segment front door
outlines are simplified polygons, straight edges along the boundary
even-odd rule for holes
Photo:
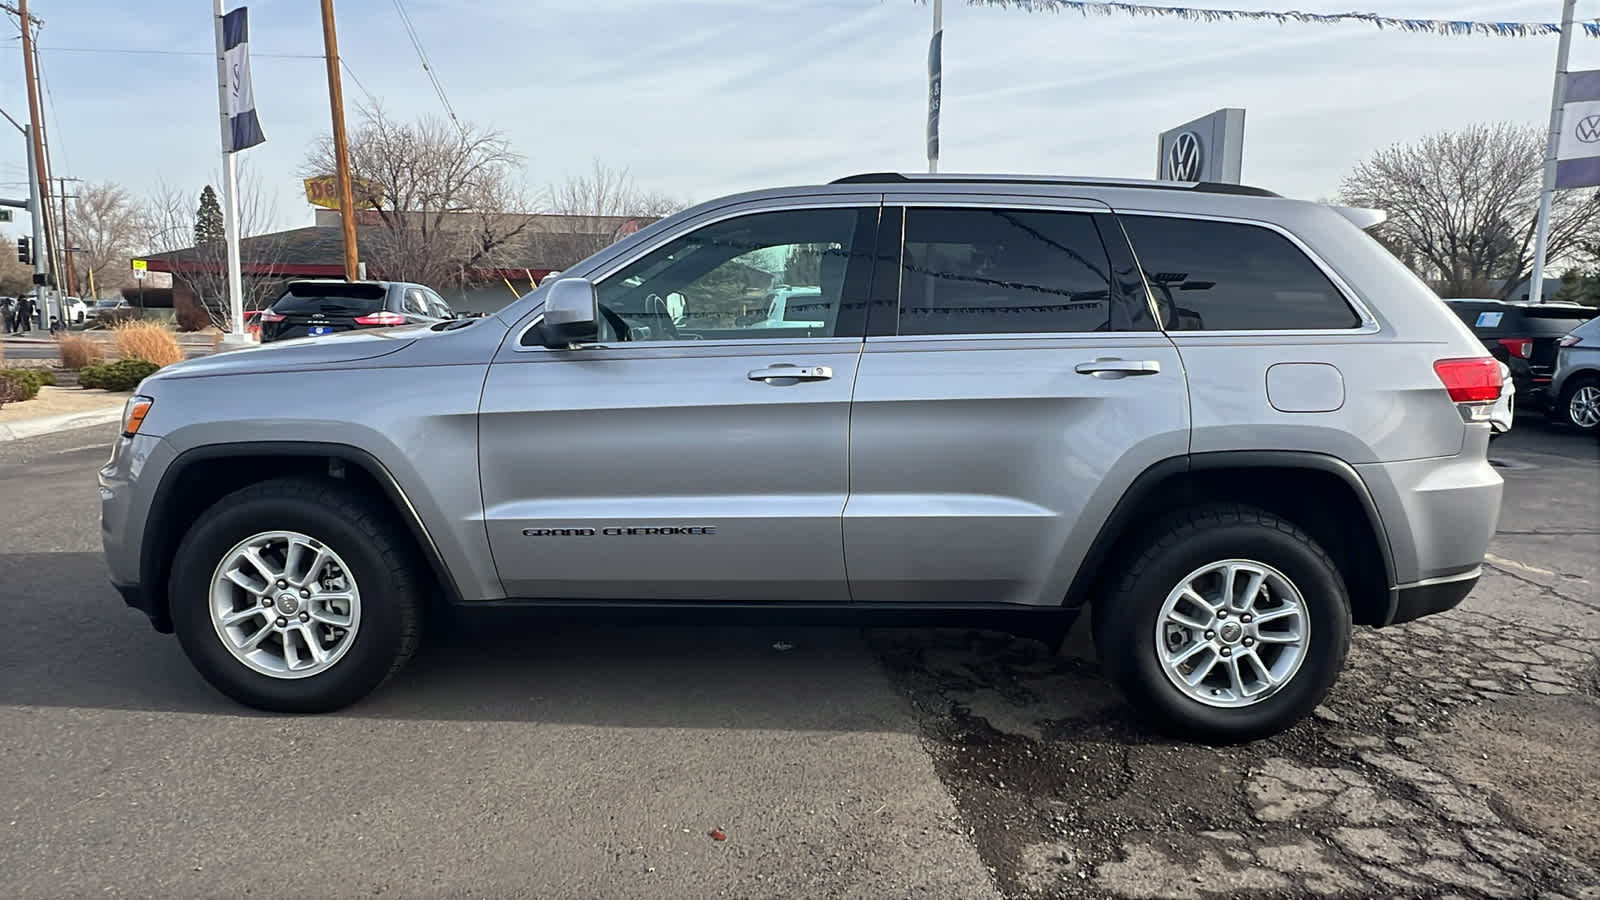
[[[885,207],[885,224],[904,216],[902,244],[881,251],[900,260],[898,279],[878,279],[852,414],[851,493],[844,520],[847,565],[853,598],[857,603],[1060,604],[1089,542],[1129,483],[1151,463],[1187,452],[1189,415],[1184,373],[1175,349],[1153,320],[1148,296],[1120,228],[1106,207],[1089,202],[1023,200],[1011,205],[961,204],[930,195],[927,202]]]
[[[575,349],[545,350],[532,332],[502,349],[487,377],[480,416],[481,471],[488,538],[507,594],[528,599],[831,602],[848,600],[840,521],[848,486],[849,407],[864,331],[866,285],[879,212],[877,194],[810,208],[714,214],[597,278],[602,330],[596,343]],[[784,320],[767,315],[775,291],[797,291]]]

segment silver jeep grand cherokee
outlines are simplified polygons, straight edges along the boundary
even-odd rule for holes
[[[728,616],[759,610],[830,619],[1061,626],[1089,607],[1101,666],[1154,726],[1203,741],[1271,735],[1301,719],[1324,697],[1343,665],[1352,625],[1387,626],[1454,607],[1472,589],[1496,523],[1503,482],[1486,461],[1489,411],[1502,390],[1501,369],[1440,299],[1362,230],[1382,214],[1301,202],[1242,186],[1030,177],[863,175],[822,186],[763,191],[713,201],[654,224],[576,265],[491,317],[288,342],[172,365],[141,385],[101,479],[106,563],[125,600],[178,639],[195,666],[217,689],[247,705],[291,713],[336,710],[372,692],[413,653],[427,608],[622,606]],[[782,319],[769,317],[765,299],[776,285],[797,289]]]

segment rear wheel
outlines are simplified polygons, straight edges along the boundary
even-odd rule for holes
[[[423,581],[409,561],[408,538],[389,524],[381,508],[333,481],[294,478],[269,481],[229,494],[199,518],[183,540],[174,559],[168,597],[175,629],[190,661],[217,690],[244,704],[269,711],[309,713],[335,710],[360,700],[403,666],[417,644]]]
[[[1301,529],[1264,511],[1236,505],[1216,505],[1185,511],[1158,527],[1146,544],[1124,559],[1125,571],[1114,592],[1097,600],[1094,617],[1096,652],[1107,672],[1137,710],[1163,731],[1187,738],[1220,743],[1260,738],[1282,731],[1302,719],[1327,695],[1345,661],[1351,625],[1348,596],[1342,578],[1325,552]]]
[[[1584,432],[1600,432],[1600,378],[1593,375],[1583,375],[1569,378],[1562,391],[1554,411],[1558,419],[1564,424]]]

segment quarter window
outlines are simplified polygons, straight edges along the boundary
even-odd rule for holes
[[[1122,219],[1165,327],[1170,330],[1314,330],[1355,328],[1361,321],[1335,285],[1296,245],[1272,229],[1246,224],[1130,214]]]
[[[851,332],[838,326],[846,275],[853,252],[865,253],[870,247],[855,249],[857,229],[866,230],[865,245],[872,241],[867,225],[876,221],[877,209],[823,208],[754,214],[714,223],[674,240],[623,268],[597,286],[603,340],[632,341],[830,337]]]
[[[1095,332],[1109,328],[1111,298],[1108,258],[1091,215],[1080,213],[993,209],[907,209],[901,268],[899,335]]]

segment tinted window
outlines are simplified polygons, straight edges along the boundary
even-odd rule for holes
[[[1167,329],[1179,330],[1268,330],[1343,329],[1356,327],[1361,322],[1334,285],[1312,261],[1288,239],[1268,228],[1234,223],[1135,215],[1128,215],[1122,219]]]
[[[911,209],[907,210],[901,268],[899,335],[1091,332],[1108,329],[1111,296],[1107,256],[1090,214],[986,209]]]
[[[271,306],[278,314],[294,314],[301,315],[319,313],[330,315],[367,315],[383,309],[387,291],[382,285],[360,284],[322,284],[294,285]]]
[[[859,221],[863,216],[876,218],[876,210],[832,208],[755,214],[714,223],[672,241],[632,263],[596,286],[602,315],[602,340],[639,341],[694,339],[826,337],[836,335],[846,271]]]

